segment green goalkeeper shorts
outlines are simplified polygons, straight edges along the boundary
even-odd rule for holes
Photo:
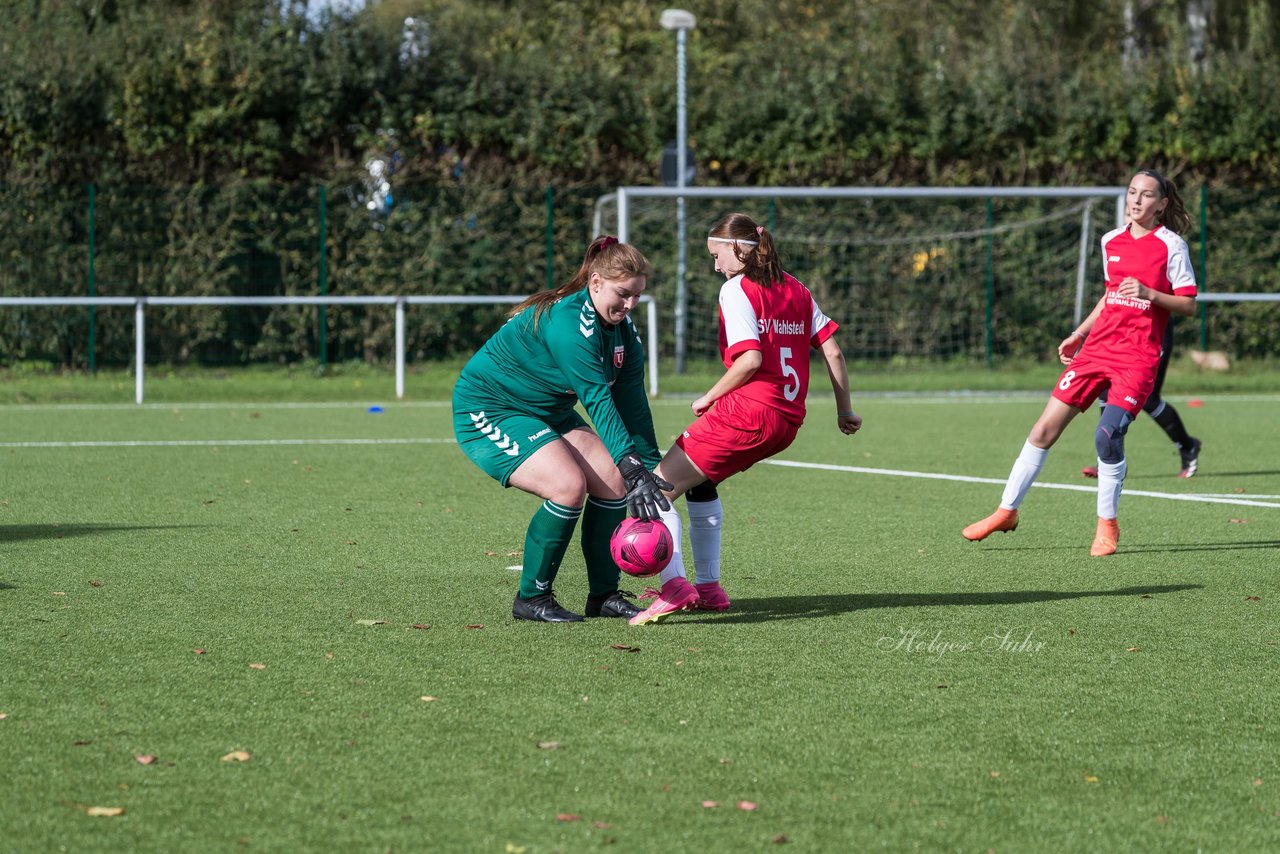
[[[516,470],[537,450],[574,429],[588,427],[586,421],[574,410],[554,424],[515,409],[494,407],[491,401],[483,407],[469,404],[464,395],[455,395],[453,408],[455,437],[464,454],[483,471],[505,487]]]

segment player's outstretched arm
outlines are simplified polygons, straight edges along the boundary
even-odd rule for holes
[[[837,424],[841,432],[850,435],[857,432],[862,425],[862,419],[853,409],[851,403],[847,366],[842,350],[833,336],[826,339],[821,346],[821,351],[826,363],[837,406]]]

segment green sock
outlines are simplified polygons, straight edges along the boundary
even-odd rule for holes
[[[567,507],[546,499],[533,517],[526,532],[519,596],[528,599],[550,592],[561,562],[572,539],[574,529],[582,512],[581,508]]]
[[[620,571],[611,554],[609,544],[613,531],[626,515],[626,499],[611,500],[588,497],[583,514],[581,545],[587,569],[590,596],[598,596],[618,590]]]

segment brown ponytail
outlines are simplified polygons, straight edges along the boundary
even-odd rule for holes
[[[756,284],[765,287],[783,280],[783,268],[772,236],[768,230],[758,224],[745,213],[731,213],[716,223],[709,232],[709,237],[734,241],[735,258],[743,265],[741,273]]]
[[[535,326],[543,312],[557,301],[584,288],[587,284],[592,273],[598,273],[603,280],[618,280],[651,275],[652,266],[642,253],[632,245],[620,243],[616,237],[606,235],[597,238],[588,246],[581,267],[570,280],[557,288],[533,294],[510,310],[507,317],[513,317],[530,307],[534,307],[533,319]]]

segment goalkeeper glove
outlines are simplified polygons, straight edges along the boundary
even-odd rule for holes
[[[648,471],[638,457],[633,453],[629,453],[619,461],[618,467],[627,488],[626,499],[629,511],[632,515],[645,520],[652,520],[658,518],[660,510],[671,510],[671,505],[667,498],[662,494],[662,490],[670,490],[674,488],[672,484]]]

